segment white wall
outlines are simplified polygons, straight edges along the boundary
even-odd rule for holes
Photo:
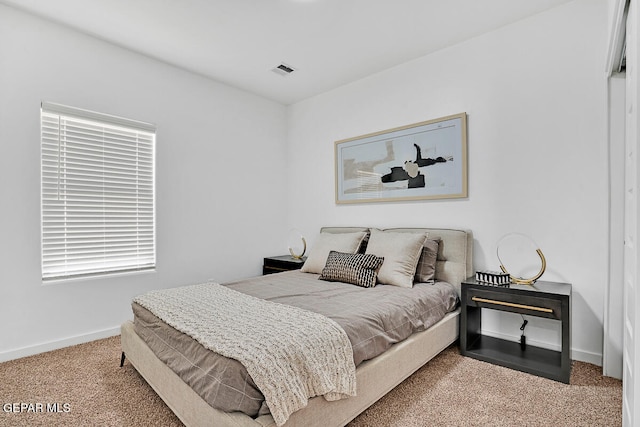
[[[0,341],[0,361],[101,336],[118,333],[119,323],[131,317],[130,303],[132,296],[149,289],[193,283],[211,278],[221,281],[261,274],[262,257],[286,252],[285,196],[286,110],[284,106],[198,76],[0,5],[0,204],[0,323],[2,330]],[[39,108],[42,100],[64,104],[157,124],[156,166],[157,170],[157,272],[42,285],[40,273],[40,182]]]
[[[602,363],[603,297],[607,285],[608,207],[606,104],[604,66],[607,24],[607,4],[598,0],[578,0],[474,39],[290,106],[288,144],[289,199],[288,220],[312,240],[321,225],[337,225],[462,227],[472,229],[475,237],[475,268],[496,268],[495,243],[506,233],[516,231],[532,235],[545,254],[549,265],[543,279],[573,283],[572,346],[574,359]],[[458,200],[350,205],[334,204],[334,141],[460,112],[468,113],[469,198]],[[489,312],[483,319],[486,333],[517,338],[521,321],[519,316]],[[528,340],[554,348],[559,345],[560,330],[558,322],[531,319],[527,331]]]

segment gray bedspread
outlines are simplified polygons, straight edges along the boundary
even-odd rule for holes
[[[440,320],[446,313],[456,308],[457,294],[452,286],[443,282],[432,284],[416,284],[412,289],[381,285],[369,289],[343,283],[321,281],[316,274],[292,271],[253,278],[225,285],[235,290],[270,301],[291,305],[325,315],[335,321],[345,330],[353,348],[355,365],[385,352],[392,345],[407,338],[414,333],[426,329]],[[216,354],[206,349],[193,339],[169,326],[141,306],[133,304],[135,330],[157,356],[175,372],[213,407],[226,412],[239,411],[254,417],[268,412],[263,396],[240,363]]]

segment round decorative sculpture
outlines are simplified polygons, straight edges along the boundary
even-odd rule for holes
[[[542,276],[546,269],[546,260],[541,250],[535,242],[530,237],[520,233],[509,233],[501,238],[498,242],[496,251],[501,270],[505,273],[510,275],[511,282],[517,284],[532,285]],[[509,272],[505,266],[503,259],[511,259],[512,272],[517,271],[513,269],[516,264],[520,264],[521,274],[530,269],[535,262],[531,260],[531,255],[535,249],[538,257],[541,264],[538,273],[529,278],[519,277]],[[525,250],[529,252],[525,256]],[[526,261],[522,262],[525,257]]]
[[[307,245],[305,238],[301,234],[298,230],[291,230],[289,234],[288,240],[289,244],[288,248],[291,256],[295,259],[302,259],[306,251]],[[302,242],[302,247],[298,247],[299,243],[297,243],[300,239]]]

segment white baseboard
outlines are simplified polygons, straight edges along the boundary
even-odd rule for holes
[[[602,354],[594,353],[576,349],[572,349],[571,354],[571,359],[579,361],[589,363],[599,366],[603,367],[603,358]]]
[[[594,353],[572,348],[571,351],[571,359],[592,364],[599,366],[603,366],[602,359],[602,354]],[[533,340],[527,337],[527,343],[533,346],[544,348],[556,351],[561,351],[561,345],[557,344]],[[491,331],[483,330],[482,334],[496,338],[502,339],[515,342],[519,342],[521,336],[515,336]]]
[[[0,352],[0,362],[8,361],[38,354],[92,341],[118,335],[120,334],[120,326],[116,327],[93,332],[86,334],[65,338],[61,340],[51,341],[35,345],[2,352]]]

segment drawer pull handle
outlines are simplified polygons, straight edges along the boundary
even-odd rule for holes
[[[548,313],[553,313],[553,309],[539,307],[520,304],[507,302],[488,299],[473,296],[472,299],[473,301],[478,302],[500,305],[511,307],[536,311]]]

